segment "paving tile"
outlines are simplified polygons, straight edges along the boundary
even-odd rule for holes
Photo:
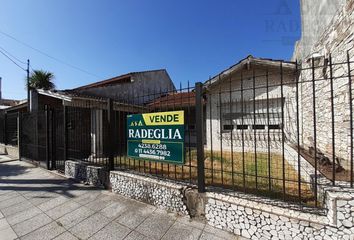
[[[33,197],[27,200],[30,202],[35,206],[38,206],[50,200],[51,199],[49,199],[46,197],[40,196],[36,196],[38,197]]]
[[[64,196],[59,196],[58,194],[58,197],[51,199],[50,200],[40,204],[38,207],[39,208],[43,211],[47,211],[60,205],[70,200],[70,199]]]
[[[165,240],[198,240],[202,232],[202,230],[189,225],[186,225],[176,221],[169,229],[162,239]]]
[[[73,201],[68,201],[58,206],[47,211],[45,211],[47,215],[51,217],[53,219],[57,219],[65,215],[66,214],[71,212],[81,207],[81,205]]]
[[[2,212],[0,212],[0,219],[4,218],[4,216]]]
[[[25,221],[21,222],[13,226],[13,229],[18,236],[20,236],[20,237],[29,233],[49,223],[52,221],[48,216],[43,213]]]
[[[151,238],[147,237],[140,233],[136,231],[132,231],[126,238],[123,239],[126,240],[151,240]]]
[[[98,197],[94,200],[85,205],[87,207],[93,210],[94,211],[99,211],[103,209],[109,205],[115,202],[115,199],[113,198],[109,195],[102,194],[102,195]]]
[[[191,226],[196,228],[201,229],[203,230],[206,224],[206,223],[200,220],[200,221],[192,219],[188,216],[182,216],[178,217],[176,221],[186,225]]]
[[[121,201],[119,202],[115,202],[111,204],[105,208],[100,211],[101,214],[112,220],[116,218],[122,214],[127,209],[129,205],[125,202]]]
[[[79,195],[79,196],[74,198],[74,201],[83,205],[84,205],[94,200],[99,197],[102,193],[102,190],[97,190],[94,189],[86,191],[85,194]]]
[[[13,215],[17,213],[28,209],[32,207],[35,207],[29,201],[25,201],[11,206],[4,209],[2,209],[2,213],[7,217],[11,215]]]
[[[67,229],[68,229],[76,225],[80,222],[87,218],[95,213],[95,212],[91,210],[86,207],[83,206],[65,215],[58,219],[57,218],[57,223],[61,224],[61,225]]]
[[[131,230],[128,228],[115,222],[112,222],[106,226],[98,232],[91,237],[90,240],[103,240],[101,239],[108,240],[120,240],[122,239],[129,234]]]
[[[21,236],[21,240],[41,240],[52,239],[57,236],[66,231],[63,227],[59,226],[56,222],[52,222],[52,223],[46,225],[22,237]]]
[[[200,237],[199,239],[202,240],[224,240],[227,238],[221,238],[212,234],[207,232],[203,232]]]
[[[136,228],[136,231],[148,237],[155,239],[160,239],[167,231],[175,221],[175,218],[172,217],[168,215],[159,213],[155,213],[151,215],[151,216],[144,220],[144,221],[141,225]]]
[[[75,226],[69,230],[69,231],[77,237],[81,239],[87,239],[100,230],[104,227],[110,222],[108,218],[107,218],[101,214],[97,213],[95,213],[95,214],[86,219]]]
[[[2,201],[0,203],[0,207],[1,211],[3,209],[19,203],[26,201],[26,199],[22,196],[18,195]]]
[[[65,232],[53,239],[54,240],[78,240],[78,238],[77,238],[72,234],[69,232]]]
[[[213,234],[224,239],[235,239],[235,235],[226,231],[224,231],[220,229],[215,228],[207,224],[206,224],[204,229],[203,230],[204,232]]]
[[[10,190],[11,191],[7,190],[0,190],[4,192],[4,194],[1,194],[0,197],[0,202],[4,201],[5,200],[10,199],[21,195],[18,192]]]
[[[1,219],[0,220],[0,230],[1,230],[11,227],[5,218]]]
[[[134,204],[134,206],[130,207],[129,207],[115,220],[118,222],[132,229],[136,228],[139,225],[150,215],[154,212],[155,208],[156,207],[146,205],[144,204]]]
[[[0,229],[0,232],[1,240],[13,240],[18,238],[18,237],[14,231],[13,231],[11,227],[3,229]]]
[[[16,224],[24,221],[42,213],[39,209],[34,207],[35,208],[30,208],[25,210],[21,212],[19,212],[15,214],[8,217],[7,216],[7,220],[11,226]]]

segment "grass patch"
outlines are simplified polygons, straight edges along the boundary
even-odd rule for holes
[[[258,194],[274,198],[284,199],[290,201],[299,201],[299,188],[297,171],[285,160],[280,155],[273,153],[269,155],[266,153],[257,153],[257,154],[246,152],[244,154],[237,152],[232,154],[229,152],[215,152],[205,151],[205,181],[208,186],[212,186]],[[136,160],[130,159],[125,156],[115,157],[116,164],[129,169],[180,181],[185,181],[196,184],[197,180],[197,165],[196,150],[189,151],[191,152],[186,151],[185,163],[183,166],[170,164],[165,164],[140,160]],[[314,196],[309,184],[301,180],[301,201],[305,204],[310,206],[314,205]]]

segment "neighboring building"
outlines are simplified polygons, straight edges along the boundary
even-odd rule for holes
[[[110,98],[114,100],[128,103],[139,104],[145,103],[150,101],[158,95],[156,94],[164,93],[170,91],[174,91],[175,87],[166,70],[162,69],[160,70],[155,70],[139,72],[133,72],[109,79],[73,89],[72,92],[92,96],[104,98]],[[145,95],[145,98],[141,97]]]
[[[64,105],[69,113],[67,117],[68,130],[68,140],[73,142],[68,144],[73,148],[68,150],[71,156],[78,159],[97,158],[104,158],[106,152],[107,144],[105,144],[107,120],[107,115],[108,99],[113,100],[113,109],[116,113],[115,118],[120,123],[118,129],[115,129],[115,144],[125,144],[125,132],[124,127],[126,115],[132,112],[142,112],[146,108],[143,106],[164,95],[169,91],[175,91],[175,87],[166,70],[156,70],[152,71],[136,72],[126,74],[106,80],[101,81],[69,90],[40,90],[31,91],[30,98],[30,111],[34,113],[39,113],[38,117],[44,117],[42,113],[46,106],[53,111],[57,120],[58,133],[62,132],[63,111]],[[44,134],[44,125],[39,125],[34,129],[38,132],[34,135],[31,129],[25,137],[30,137],[37,134],[39,136]],[[27,110],[27,103],[7,109],[13,112]],[[62,139],[58,139],[57,142],[62,144]]]
[[[306,58],[312,55],[313,51],[313,47],[318,41],[322,36],[326,29],[327,30],[334,17],[347,1],[348,0],[300,0],[301,12],[301,38],[296,44],[294,53],[292,58],[295,62],[296,59],[301,60]]]
[[[301,68],[304,69],[299,77],[300,87],[300,99],[299,104],[302,111],[300,114],[301,144],[304,148],[314,147],[313,120],[313,105],[312,84],[310,80],[312,79],[312,57],[314,57],[315,68],[315,77],[324,81],[317,81],[315,85],[316,91],[316,111],[317,133],[317,149],[327,155],[332,161],[333,147],[332,128],[331,105],[331,95],[330,78],[331,74],[329,64],[331,54],[334,65],[332,75],[334,80],[333,89],[334,102],[335,144],[335,155],[341,165],[346,169],[350,169],[350,122],[354,119],[350,119],[349,98],[349,82],[347,56],[347,51],[349,51],[350,61],[349,65],[352,71],[351,76],[353,76],[354,62],[354,0],[334,0],[306,1],[302,1],[302,21],[303,25],[302,38],[295,48],[294,54],[294,58],[301,60]],[[295,90],[288,93],[295,98]]]
[[[17,105],[22,103],[24,102],[19,100],[5,99],[0,99],[0,110],[5,109],[16,106]]]

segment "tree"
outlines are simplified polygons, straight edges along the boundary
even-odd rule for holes
[[[36,89],[51,90],[55,89],[55,84],[53,83],[54,75],[53,73],[47,71],[39,70],[34,70],[29,79],[29,88],[32,89]]]

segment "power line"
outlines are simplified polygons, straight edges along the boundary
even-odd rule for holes
[[[14,37],[9,34],[6,33],[1,30],[0,29],[0,33],[7,37],[12,39],[17,42],[39,53],[60,63],[77,70],[87,74],[93,76],[97,78],[101,78],[101,77],[95,74],[89,72],[83,69],[68,63],[67,63],[64,61],[50,55],[36,48],[35,48],[28,44]]]
[[[17,63],[10,57],[5,53],[1,50],[0,51],[1,55],[2,54],[17,66],[23,70],[24,71],[28,71],[26,69],[22,67]]]
[[[25,64],[27,63],[23,61],[16,57],[8,51],[2,47],[0,46],[1,49],[8,55],[15,59],[19,62],[23,64]]]

